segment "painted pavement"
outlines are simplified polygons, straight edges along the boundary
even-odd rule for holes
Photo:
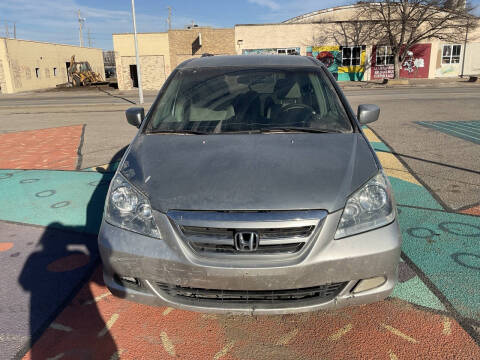
[[[421,359],[455,358],[466,359],[480,358],[480,218],[469,214],[447,212],[391,152],[389,148],[369,129],[364,130],[391,180],[399,211],[399,220],[404,240],[399,275],[400,281],[391,298],[379,303],[336,311],[280,316],[214,316],[162,307],[149,307],[113,297],[104,286],[95,243],[109,181],[118,163],[107,164],[77,172],[82,158],[71,154],[81,154],[82,130],[82,126],[39,130],[0,135],[0,143],[7,143],[16,149],[7,154],[21,154],[21,167],[28,170],[17,170],[18,162],[9,162],[2,152],[0,176],[0,263],[2,267],[0,295],[0,357],[34,359],[149,359],[156,358],[223,359],[283,358],[306,359],[360,358]],[[61,145],[52,147],[52,133],[61,131]],[[32,145],[33,137],[38,157],[21,150]]]

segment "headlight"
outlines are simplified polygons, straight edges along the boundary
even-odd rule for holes
[[[334,238],[338,239],[386,225],[393,221],[395,217],[395,209],[393,196],[391,190],[391,186],[387,178],[382,171],[380,172],[353,194],[348,200],[345,207]]]
[[[125,229],[152,237],[161,238],[161,235],[155,223],[151,206],[147,197],[136,189],[118,172],[112,181],[106,203],[105,214],[105,220],[111,224]]]

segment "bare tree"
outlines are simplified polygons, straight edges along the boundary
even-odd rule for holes
[[[369,42],[390,46],[394,57],[395,71],[395,78],[399,78],[400,68],[412,46],[426,40],[435,39],[452,42],[460,41],[464,37],[466,32],[478,26],[478,19],[472,12],[474,8],[464,0],[371,0],[357,3],[355,19],[363,24],[362,26],[371,30],[365,31],[372,36]]]

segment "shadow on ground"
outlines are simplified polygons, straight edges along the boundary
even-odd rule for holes
[[[49,357],[75,359],[108,358],[116,352],[116,344],[109,332],[108,327],[97,308],[95,296],[88,290],[92,287],[84,287],[82,297],[85,306],[89,306],[88,311],[88,320],[81,316],[74,316],[68,324],[64,324],[54,321],[60,313],[67,308],[84,284],[88,280],[99,286],[103,286],[103,279],[99,274],[91,275],[99,265],[97,235],[102,216],[104,202],[108,189],[108,185],[113,175],[112,171],[97,168],[103,175],[97,183],[86,208],[86,223],[82,226],[67,226],[59,222],[52,222],[47,226],[35,246],[35,250],[28,256],[18,279],[19,284],[28,294],[30,300],[29,319],[30,335],[28,341],[15,357],[20,358],[27,352],[27,359],[44,359]],[[71,346],[66,340],[64,345],[65,351],[58,354],[48,354],[44,351],[50,347],[39,347],[33,346],[46,330],[59,332],[59,335],[71,334],[77,336],[82,336],[81,328],[86,322],[90,328],[98,329],[97,336],[101,341],[98,347],[89,347],[84,344],[80,347]],[[126,146],[112,158],[111,163],[118,161],[125,151]]]

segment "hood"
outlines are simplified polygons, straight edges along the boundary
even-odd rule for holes
[[[130,182],[148,196],[154,209],[163,212],[174,209],[179,210],[295,210],[322,209],[332,212],[344,207],[347,197],[379,171],[372,152],[361,133],[343,134],[277,133],[272,134],[179,135],[143,134],[135,139],[122,166],[122,172]]]

